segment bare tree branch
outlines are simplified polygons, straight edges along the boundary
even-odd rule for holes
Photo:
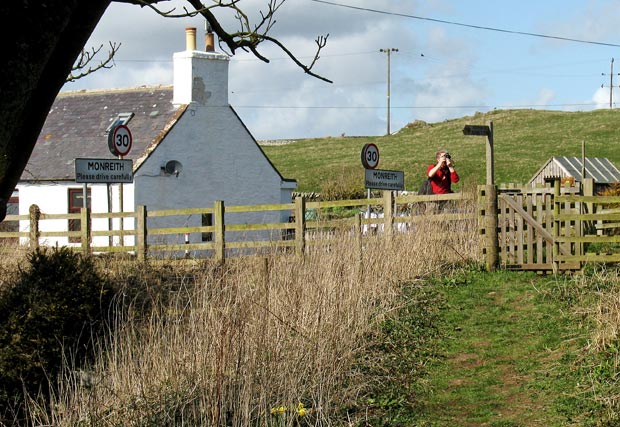
[[[329,83],[333,83],[334,82],[326,78],[311,71],[311,69],[320,57],[319,55],[320,51],[326,44],[329,33],[325,36],[319,36],[315,41],[318,47],[314,57],[310,65],[308,66],[305,65],[294,56],[279,40],[272,38],[268,36],[263,36],[262,39],[273,43],[277,45],[282,51],[288,55],[291,60],[297,65],[304,70],[305,73],[310,75],[321,80],[325,81]]]
[[[320,57],[320,52],[326,45],[329,35],[317,37],[316,41],[317,49],[309,66],[304,64],[281,42],[268,34],[276,23],[275,14],[286,0],[268,0],[266,12],[260,11],[261,19],[256,25],[252,24],[248,16],[239,6],[241,0],[212,0],[213,4],[207,6],[203,4],[201,0],[186,0],[194,8],[193,12],[183,7],[184,13],[174,13],[174,9],[166,11],[162,11],[156,6],[157,0],[116,0],[130,3],[139,4],[152,9],[157,13],[166,17],[183,17],[201,15],[205,18],[211,29],[218,37],[220,47],[232,56],[239,49],[249,51],[259,59],[265,62],[271,62],[258,51],[258,46],[264,42],[270,42],[277,46],[298,66],[307,74],[324,81],[332,83],[332,81],[312,71],[312,69]],[[230,32],[224,29],[211,10],[216,8],[227,8],[235,12],[235,16],[241,29],[236,32]]]
[[[120,43],[115,43],[109,42],[110,49],[108,52],[108,57],[103,61],[94,66],[89,66],[103,47],[101,44],[98,48],[92,48],[91,51],[82,50],[79,57],[72,67],[71,72],[65,81],[70,82],[75,81],[101,69],[111,69],[114,65],[114,57],[121,45]],[[80,72],[77,74],[73,74],[76,72]]]

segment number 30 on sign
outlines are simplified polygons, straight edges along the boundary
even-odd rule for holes
[[[120,125],[115,127],[113,131],[113,135],[111,147],[117,155],[122,156],[126,156],[129,152],[132,146],[132,137],[131,133],[129,129],[126,125]]]
[[[369,143],[371,144],[365,144],[362,150],[361,155],[361,160],[364,168],[369,169],[374,169],[378,166],[379,160],[379,150],[375,144]]]

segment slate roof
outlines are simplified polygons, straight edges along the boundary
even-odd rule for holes
[[[553,157],[544,164],[528,183],[539,183],[544,181],[544,178],[557,177],[574,177],[576,182],[581,182],[583,178],[581,174],[583,161],[580,157],[569,157],[564,156],[560,157]],[[587,158],[585,160],[585,166],[586,178],[593,178],[596,184],[608,184],[620,182],[620,170],[607,158]]]
[[[106,130],[120,113],[134,113],[133,117],[127,124],[131,131],[133,142],[131,151],[125,158],[134,160],[134,171],[173,126],[186,109],[186,105],[175,108],[172,104],[173,86],[155,86],[116,90],[64,92],[58,95],[50,111],[21,179],[22,181],[47,180],[75,180],[74,158],[115,158],[109,150]]]

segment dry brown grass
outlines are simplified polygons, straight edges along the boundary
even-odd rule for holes
[[[587,354],[592,358],[588,361],[586,370],[588,380],[584,385],[605,414],[609,420],[620,420],[620,394],[617,385],[620,374],[620,270],[616,267],[610,267],[603,265],[589,267],[587,274],[576,277],[573,284],[575,288],[571,292],[584,295],[578,297],[578,301],[585,301],[583,316],[592,321],[593,325],[592,332],[588,339]]]
[[[458,224],[417,224],[415,231],[396,235],[390,241],[381,234],[363,239],[362,248],[351,233],[344,232],[333,237],[328,245],[310,245],[304,258],[293,255],[227,260],[225,266],[189,260],[170,269],[173,286],[168,283],[168,302],[156,305],[148,317],[117,318],[114,331],[101,346],[96,362],[90,370],[77,372],[67,369],[49,412],[32,405],[33,425],[78,426],[155,426],[206,425],[210,426],[335,425],[342,403],[353,398],[363,385],[364,379],[350,376],[352,365],[367,344],[363,340],[384,314],[392,309],[401,284],[438,271],[451,269],[457,263],[474,260],[479,252],[476,226],[472,223]],[[117,264],[111,275],[123,275]]]

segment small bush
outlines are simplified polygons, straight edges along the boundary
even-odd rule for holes
[[[348,167],[343,167],[336,171],[333,170],[326,174],[329,178],[322,182],[320,191],[321,199],[325,201],[341,200],[358,199],[366,197],[366,190],[364,187],[364,173],[361,167],[346,166]]]
[[[65,357],[76,366],[81,365],[91,353],[93,340],[101,328],[113,294],[112,286],[100,277],[90,257],[83,257],[67,248],[49,250],[36,250],[29,255],[27,268],[18,272],[13,283],[5,287],[0,297],[0,425],[3,417],[12,412],[14,417],[20,412],[19,407],[23,402],[24,392],[34,396],[42,390],[46,394],[60,370]]]
[[[600,191],[599,190],[599,195],[602,196],[619,196],[620,194],[620,183],[616,182],[611,184],[606,188]],[[614,206],[617,207],[617,205]]]

